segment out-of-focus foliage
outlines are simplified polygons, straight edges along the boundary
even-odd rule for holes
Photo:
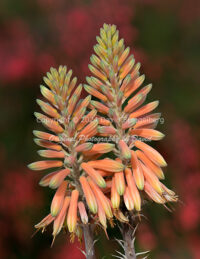
[[[52,197],[53,193],[47,190],[45,196],[35,181],[40,179],[41,173],[38,177],[24,166],[31,161],[39,158],[35,155],[36,147],[32,141],[32,130],[36,124],[32,112],[38,109],[34,101],[39,94],[39,85],[42,81],[42,76],[51,66],[55,67],[62,64],[72,68],[75,74],[84,82],[84,78],[89,72],[87,65],[100,27],[104,22],[115,24],[119,27],[121,37],[125,38],[126,45],[130,45],[136,60],[142,62],[142,70],[147,76],[146,82],[153,82],[153,89],[150,98],[155,97],[160,100],[160,109],[162,116],[158,129],[165,133],[166,137],[155,147],[163,153],[169,165],[166,173],[167,183],[179,194],[181,202],[174,208],[176,212],[170,213],[157,205],[146,207],[144,214],[148,219],[143,218],[137,234],[137,251],[152,249],[150,258],[177,259],[192,258],[196,259],[200,258],[200,234],[199,230],[200,222],[199,212],[200,208],[200,200],[199,193],[200,187],[199,142],[200,138],[199,121],[199,103],[200,83],[199,70],[200,50],[199,46],[200,40],[199,28],[200,24],[200,2],[195,0],[179,0],[169,1],[147,0],[127,0],[123,1],[115,0],[86,0],[82,1],[48,0],[24,1],[2,0],[0,4],[0,84],[1,88],[0,101],[1,105],[0,136],[0,163],[1,167],[0,212],[1,218],[0,258],[42,258],[47,256],[51,258],[83,258],[80,251],[75,247],[79,244],[70,245],[65,235],[61,235],[56,241],[54,248],[50,250],[51,236],[51,231],[30,239],[33,230],[32,226],[50,209],[44,207]],[[114,241],[107,242],[104,236],[97,244],[100,259],[105,255],[109,258],[112,250],[117,246]]]

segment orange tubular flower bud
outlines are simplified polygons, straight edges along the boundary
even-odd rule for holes
[[[49,187],[53,189],[55,189],[59,187],[61,185],[67,175],[68,176],[70,174],[70,170],[66,168],[66,169],[61,170],[58,172],[57,173],[57,174],[52,177],[49,183]]]
[[[122,172],[117,172],[119,173],[115,173],[114,180],[115,178],[115,183],[117,191],[119,194],[119,195],[123,195],[125,190],[125,184],[124,173]]]
[[[93,66],[91,65],[89,65],[89,67],[90,71],[100,79],[104,81],[107,79],[106,76]]]
[[[116,129],[112,126],[101,126],[103,127],[98,127],[98,132],[102,134],[113,134],[111,135],[116,134]]]
[[[48,186],[52,178],[58,173],[60,172],[58,171],[54,172],[53,172],[46,175],[40,180],[39,185],[44,187]]]
[[[54,99],[54,94],[47,88],[45,86],[41,85],[40,88],[42,94],[48,101],[54,105],[56,104],[55,97]]]
[[[58,142],[60,141],[59,137],[45,132],[34,130],[33,133],[36,137],[42,139],[50,141]]]
[[[78,145],[75,149],[76,152],[82,152],[86,151],[91,150],[92,146],[93,148],[93,143],[85,143]]]
[[[97,117],[99,121],[99,125],[108,126],[112,123],[111,122],[103,117],[97,116]]]
[[[131,157],[131,152],[128,146],[124,140],[120,140],[119,143],[119,147],[123,158],[126,159],[130,159]]]
[[[150,103],[149,103],[140,108],[136,111],[132,113],[131,112],[130,118],[136,118],[146,114],[152,111],[158,106],[159,102],[160,101],[155,101]]]
[[[126,205],[126,208],[130,211],[134,209],[134,202],[132,198],[132,196],[130,190],[128,186],[127,185],[123,196],[125,205]]]
[[[147,194],[153,201],[157,203],[164,204],[165,202],[164,198],[159,194],[158,194],[152,186],[147,182],[146,183],[145,181],[144,190]]]
[[[119,76],[121,78],[119,79],[124,79],[130,72],[134,65],[135,61],[135,58],[134,60],[133,55],[131,55],[126,61],[120,70],[120,72],[121,72]]]
[[[91,176],[91,177],[100,187],[104,188],[106,187],[106,183],[103,177],[95,170],[89,165],[86,163],[82,163],[81,166],[84,171],[90,176]]]
[[[127,97],[128,97],[136,90],[141,86],[144,81],[145,77],[146,76],[142,75],[141,76],[137,78],[134,80],[135,79],[131,80],[131,81],[125,90],[124,96]]]
[[[138,107],[138,105],[142,99],[143,97],[143,95],[142,94],[138,94],[132,98],[128,103],[124,109],[124,112],[129,113],[131,112]]]
[[[88,216],[86,211],[85,206],[83,202],[78,202],[78,206],[79,212],[81,219],[81,221],[84,223],[82,224],[87,224],[88,222]]]
[[[65,153],[62,151],[45,150],[44,150],[39,150],[38,153],[40,156],[47,158],[63,158],[65,157]]]
[[[114,144],[106,143],[101,143],[97,144],[94,144],[91,150],[90,151],[95,153],[99,153],[101,154],[110,152],[114,149],[115,145]]]
[[[57,119],[60,118],[60,114],[58,113],[56,109],[55,109],[50,105],[48,103],[44,102],[41,100],[37,99],[36,101],[43,111],[48,115],[52,117]]]
[[[43,220],[42,218],[42,222],[41,220],[37,225],[36,223],[35,228],[39,229],[43,228],[43,229],[51,223],[55,218],[50,214],[48,214]]]
[[[53,217],[57,216],[61,209],[63,205],[65,195],[67,187],[67,181],[64,181],[59,187],[56,192],[52,201],[51,206],[51,213]]]
[[[80,112],[83,108],[87,108],[87,107],[89,104],[91,100],[91,96],[90,95],[88,96],[82,101],[80,105],[76,110],[73,115],[76,116],[77,116],[78,112],[79,114]]]
[[[156,130],[152,129],[134,129],[132,130],[131,130],[130,134],[138,136],[152,140],[161,140],[164,136],[165,135],[160,132]]]
[[[86,107],[83,107],[80,111],[75,114],[74,113],[73,120],[74,124],[77,125],[81,120],[85,114],[86,110]]]
[[[143,117],[139,119],[138,120],[134,127],[135,129],[138,128],[143,128],[147,126],[152,124],[157,125],[159,118],[160,120],[161,114],[162,113],[152,113],[154,114],[150,114]]]
[[[89,178],[88,181],[97,199],[101,204],[105,212],[108,219],[111,219],[113,216],[112,212],[111,207],[107,199],[103,193],[99,188],[92,180],[92,179]]]
[[[151,160],[156,164],[159,166],[163,167],[167,166],[167,164],[163,157],[159,154],[156,150],[145,143],[142,142],[138,140],[136,141],[135,142],[135,146],[144,152],[150,160]]]
[[[71,115],[73,112],[77,102],[80,96],[82,89],[82,85],[79,85],[76,89],[73,94],[69,100],[68,107],[68,115]]]
[[[118,162],[111,159],[103,159],[101,160],[97,160],[88,162],[87,164],[96,169],[100,169],[111,172],[118,172],[123,171],[124,167],[124,165]]]
[[[97,204],[96,199],[92,190],[91,189],[91,188],[88,182],[87,183],[87,179],[83,176],[81,176],[79,180],[80,180],[81,185],[86,199],[87,204],[91,212],[95,214],[97,213]]]
[[[112,180],[111,195],[111,202],[114,209],[118,209],[120,204],[120,196],[118,192],[117,191],[115,183],[115,177],[113,177]]]
[[[37,119],[42,122],[42,124],[50,130],[56,133],[62,133],[64,130],[56,120],[55,122],[55,120],[48,117],[40,113],[35,112],[34,114]]]
[[[104,228],[105,230],[107,227],[107,223],[106,214],[99,200],[97,198],[98,208],[98,217],[100,222]]]
[[[41,139],[36,139],[35,137],[34,142],[39,146],[44,147],[48,149],[56,150],[57,151],[61,151],[62,149],[62,147],[60,145],[53,143],[52,142]]]
[[[65,169],[61,170],[48,174],[41,179],[39,183],[39,185],[43,186],[44,187],[48,186],[50,183],[53,178],[54,179],[59,179],[59,180],[56,180],[56,183],[55,180],[54,180],[51,182],[55,182],[56,184],[52,184],[51,183],[50,188],[56,188],[60,185],[62,181],[60,180],[61,179],[63,175],[67,176],[67,172],[71,173],[70,172],[69,169]],[[60,184],[57,184],[58,182]],[[66,172],[66,175],[65,174]],[[64,181],[64,178],[63,179]]]
[[[97,109],[100,113],[104,114],[108,114],[109,108],[103,104],[99,102],[95,101],[91,101],[91,105]]]
[[[159,179],[164,179],[165,177],[163,172],[161,168],[157,165],[152,162],[142,151],[138,150],[136,152],[137,157],[149,168],[156,174]]]
[[[135,152],[136,151],[131,151],[131,162],[133,173],[134,179],[136,184],[138,188],[138,189],[143,190],[144,186],[144,177],[143,172],[136,155]]]
[[[99,92],[99,91],[95,89],[90,86],[86,85],[84,85],[84,89],[90,94],[105,102],[107,101],[107,97]]]
[[[134,204],[135,209],[138,211],[142,210],[141,209],[141,198],[139,192],[137,188],[133,177],[132,172],[129,168],[126,168],[125,170],[126,180],[132,197]]]
[[[63,206],[59,214],[54,221],[53,227],[53,231],[52,235],[53,235],[55,239],[56,234],[57,236],[61,230],[63,226],[64,221],[66,216],[68,207],[69,207],[70,201],[70,197],[65,197],[63,204]]]
[[[77,190],[73,190],[72,193],[71,197],[70,204],[67,216],[67,225],[70,233],[74,232],[76,228],[77,220],[77,209],[79,193]]]
[[[143,170],[144,176],[147,182],[160,194],[162,194],[163,190],[161,186],[161,184],[159,180],[155,174],[141,162],[140,163],[140,164]]]
[[[46,160],[48,161],[40,161],[29,164],[28,167],[32,170],[43,170],[51,168],[61,167],[63,164],[63,162],[61,161],[52,160],[52,161],[50,160]]]

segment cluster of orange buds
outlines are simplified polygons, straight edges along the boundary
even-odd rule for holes
[[[61,65],[58,70],[51,68],[44,80],[46,86],[41,85],[41,92],[45,100],[36,100],[44,114],[35,113],[38,122],[43,124],[50,132],[34,131],[35,143],[44,149],[38,151],[39,155],[45,158],[45,160],[32,163],[28,167],[33,170],[41,170],[52,169],[41,180],[39,184],[56,190],[52,201],[49,214],[39,223],[35,227],[43,230],[53,221],[53,238],[64,228],[74,235],[81,236],[81,229],[84,224],[101,224],[106,232],[107,220],[112,224],[113,215],[122,222],[129,222],[125,214],[129,211],[140,211],[142,206],[142,199],[147,197],[158,203],[174,202],[178,200],[174,192],[168,189],[160,180],[164,179],[162,168],[166,166],[164,158],[154,149],[144,142],[148,140],[161,140],[164,135],[155,129],[161,113],[150,113],[158,106],[158,100],[142,106],[152,86],[148,85],[137,91],[144,81],[144,75],[140,76],[139,72],[140,64],[136,64],[132,55],[129,56],[130,49],[124,47],[123,39],[119,40],[119,34],[114,25],[104,25],[100,32],[100,37],[97,37],[98,44],[94,48],[96,55],[92,55],[90,69],[94,76],[86,78],[88,84],[83,87],[90,94],[85,98],[81,100],[82,85],[76,86],[77,80],[75,76],[72,80],[72,71]],[[91,95],[96,99],[91,101]]]
[[[110,188],[110,192],[107,187],[107,193],[110,193],[110,198],[113,209],[119,210],[122,206],[123,201],[128,212],[130,210],[141,211],[142,197],[150,199],[157,203],[164,204],[168,202],[177,202],[177,197],[174,192],[168,189],[160,180],[164,180],[164,174],[162,168],[167,165],[163,157],[153,148],[146,143],[152,140],[160,140],[165,136],[155,129],[161,116],[161,113],[151,113],[158,105],[158,101],[151,102],[144,105],[146,98],[153,85],[149,84],[139,89],[144,81],[145,77],[139,73],[140,63],[135,63],[134,55],[129,55],[130,47],[125,48],[123,39],[119,39],[119,33],[115,25],[109,25],[105,24],[100,30],[100,36],[97,37],[97,43],[94,47],[95,54],[91,55],[89,68],[93,75],[86,78],[88,84],[84,85],[85,90],[97,99],[89,104],[90,109],[97,109],[102,122],[98,129],[98,136],[108,138],[116,145],[113,151],[116,157],[116,161],[123,165],[124,169],[119,172],[115,172],[106,168],[103,163],[99,168],[99,161],[93,161],[88,163],[95,168],[104,170],[99,172],[104,178],[106,182],[111,181]],[[122,195],[123,199],[119,199]],[[111,175],[110,171],[114,172]]]
[[[106,189],[106,183],[102,175],[90,166],[88,162],[93,157],[97,157],[112,151],[116,145],[109,143],[94,143],[92,138],[98,134],[99,119],[97,117],[97,110],[90,111],[88,108],[91,102],[91,96],[89,95],[85,98],[81,100],[82,85],[76,86],[77,78],[71,79],[72,75],[72,70],[67,71],[66,67],[60,66],[58,70],[52,68],[44,79],[46,86],[41,85],[41,92],[45,100],[36,100],[41,109],[45,114],[35,113],[38,123],[42,123],[50,132],[36,131],[32,131],[36,138],[34,139],[35,143],[44,149],[38,151],[39,155],[46,159],[29,164],[29,168],[33,170],[52,170],[41,179],[39,183],[43,187],[47,186],[56,190],[50,206],[50,213],[39,223],[34,227],[44,230],[46,226],[53,222],[53,234],[54,238],[60,232],[62,228],[66,228],[71,233],[75,234],[80,237],[80,228],[82,224],[88,224],[88,222],[101,222],[105,229],[106,226],[106,217],[112,219],[112,209],[107,197],[103,193],[102,188]],[[123,169],[123,165],[113,160],[109,159],[107,163],[112,172],[117,172]],[[104,220],[102,215],[106,215]]]

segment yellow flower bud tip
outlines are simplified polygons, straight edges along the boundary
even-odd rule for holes
[[[125,185],[124,174],[123,172],[117,172],[119,173],[115,173],[114,179],[115,177],[115,183],[117,191],[118,192],[120,196],[124,194],[125,189]]]
[[[123,196],[125,205],[128,210],[130,211],[134,209],[134,202],[132,198],[130,190],[128,186],[127,185]]]
[[[97,200],[98,204],[98,217],[100,222],[105,229],[107,228],[107,221],[105,212],[100,202]]]
[[[99,171],[94,170],[91,166],[86,163],[82,163],[81,166],[84,171],[97,183],[100,187],[104,188],[106,187],[106,183],[104,179],[98,172]]]
[[[53,217],[57,216],[60,211],[62,208],[64,200],[67,187],[67,181],[64,181],[59,187],[56,192],[52,201],[51,206],[51,214]]]
[[[112,180],[111,195],[111,201],[113,208],[114,209],[118,209],[120,204],[120,196],[118,192],[117,191],[115,183],[115,178],[114,176]]]
[[[76,228],[77,220],[77,209],[79,193],[77,190],[73,190],[72,192],[69,208],[67,216],[67,225],[70,233],[74,232]]]
[[[131,152],[128,146],[124,140],[120,140],[119,143],[119,147],[123,158],[126,159],[130,159],[131,157]]]

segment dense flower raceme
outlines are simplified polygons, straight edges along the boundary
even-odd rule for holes
[[[100,223],[106,231],[108,219],[112,226],[113,215],[122,222],[128,222],[128,218],[122,213],[128,211],[141,211],[142,195],[158,203],[164,204],[169,201],[177,201],[175,194],[159,181],[164,178],[162,167],[167,165],[164,158],[154,149],[140,139],[158,140],[162,138],[164,134],[154,130],[160,117],[159,113],[148,114],[157,107],[158,102],[152,102],[141,107],[148,93],[151,89],[151,85],[147,85],[132,97],[133,93],[140,87],[144,80],[144,76],[139,76],[139,64],[134,65],[134,58],[129,56],[129,49],[124,47],[123,39],[118,40],[118,32],[115,25],[105,25],[100,31],[101,37],[97,37],[98,44],[94,48],[97,55],[92,55],[90,69],[95,77],[87,77],[88,84],[83,86],[90,95],[81,101],[82,85],[76,86],[76,78],[71,79],[72,71],[60,66],[58,70],[52,68],[44,79],[47,86],[41,86],[41,93],[47,101],[37,100],[38,104],[46,115],[35,113],[37,120],[53,133],[38,131],[33,132],[36,137],[35,143],[44,149],[37,151],[41,157],[52,159],[32,163],[28,166],[33,170],[41,170],[57,168],[41,179],[40,185],[56,189],[51,205],[49,214],[39,223],[34,227],[44,230],[46,226],[53,222],[53,238],[64,228],[68,228],[69,232],[80,237],[82,224],[95,223]],[[105,153],[111,153],[115,160],[111,159]],[[91,95],[95,96],[98,100],[91,100]]]
[[[158,140],[162,139],[164,135],[155,129],[160,118],[161,113],[151,113],[158,105],[158,101],[151,102],[142,106],[145,100],[152,87],[151,83],[138,90],[144,81],[145,76],[139,74],[140,63],[135,64],[134,56],[129,54],[129,47],[125,48],[123,39],[119,39],[119,33],[116,29],[115,25],[108,25],[104,24],[100,31],[100,36],[97,37],[97,43],[94,47],[95,54],[91,56],[91,65],[88,66],[94,76],[86,78],[88,84],[84,86],[85,90],[99,100],[91,101],[89,107],[97,110],[105,119],[105,126],[98,126],[98,135],[108,137],[112,136],[115,141],[115,148],[113,151],[116,156],[116,160],[124,165],[124,171],[113,173],[112,178],[111,191],[111,199],[112,207],[118,210],[121,205],[121,201],[120,196],[122,196],[127,210],[133,210],[140,211],[142,203],[141,194],[146,194],[149,198],[157,203],[173,202],[177,201],[177,197],[174,192],[168,189],[160,180],[164,179],[162,168],[167,165],[164,159],[156,150],[145,143],[145,141]],[[93,167],[98,169],[98,161],[89,162]],[[104,177],[109,177],[109,173],[104,172]]]

